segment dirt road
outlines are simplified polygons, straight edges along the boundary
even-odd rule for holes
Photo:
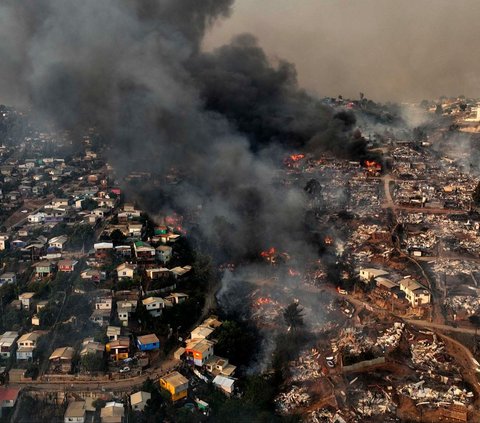
[[[127,378],[104,381],[92,381],[76,380],[73,378],[67,382],[65,381],[45,381],[39,380],[13,383],[8,386],[13,387],[17,387],[29,391],[62,392],[60,391],[79,392],[88,391],[92,392],[129,391],[139,387],[149,378],[153,380],[157,380],[162,376],[170,372],[180,365],[180,361],[173,359],[169,359],[162,362],[160,366],[146,371],[140,375]]]

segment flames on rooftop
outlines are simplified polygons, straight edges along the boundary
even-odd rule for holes
[[[256,305],[259,306],[268,304],[272,304],[273,302],[273,300],[271,298],[267,297],[259,297],[255,302]]]
[[[175,231],[181,234],[186,235],[186,231],[183,226],[183,216],[182,216],[175,213],[174,214],[166,216],[164,220],[166,225],[173,228]]]
[[[366,160],[364,163],[366,168],[369,173],[378,173],[382,171],[382,167],[380,163],[377,162],[372,160],[373,161]]]
[[[288,167],[292,167],[297,165],[301,160],[305,158],[305,154],[299,153],[295,154],[292,154],[288,156],[284,159],[284,164]]]
[[[263,258],[268,262],[273,265],[273,264],[277,263],[278,260],[281,260],[283,262],[289,261],[290,257],[287,252],[278,252],[276,248],[272,247],[269,249],[261,252],[260,255]]]

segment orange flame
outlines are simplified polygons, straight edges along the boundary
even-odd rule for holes
[[[256,305],[260,306],[261,305],[272,304],[272,300],[269,298],[265,297],[261,297],[256,300]]]
[[[380,164],[374,161],[370,161],[366,160],[365,162],[365,166],[367,167],[369,171],[378,171],[382,168]]]
[[[187,233],[187,232],[182,226],[178,225],[175,229],[176,229],[176,231],[184,235],[188,234]]]
[[[291,156],[290,154],[290,159],[294,162],[296,162],[304,158],[306,156],[303,154],[292,154]]]
[[[166,225],[176,227],[174,226],[179,226],[182,224],[183,220],[183,216],[182,216],[175,213],[174,214],[166,216],[164,219]]]
[[[332,237],[328,236],[326,237],[325,237],[324,241],[326,245],[330,245],[333,244],[333,240],[334,241]]]
[[[276,253],[276,249],[273,247],[271,247],[268,251],[264,251],[260,253],[261,257],[268,258],[272,258]]]

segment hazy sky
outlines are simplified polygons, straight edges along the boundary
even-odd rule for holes
[[[296,64],[301,85],[321,95],[340,95],[357,97],[360,90],[373,100],[418,100],[448,95],[480,96],[480,0],[237,0],[231,18],[216,25],[204,42],[205,48],[209,49],[229,41],[232,35],[244,32],[254,33],[264,48],[272,58],[278,57],[286,59]]]

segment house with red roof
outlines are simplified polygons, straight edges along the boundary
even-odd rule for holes
[[[4,414],[4,410],[8,409],[12,409],[15,405],[17,401],[19,395],[20,389],[16,388],[14,388],[0,387],[0,411],[2,416]]]

